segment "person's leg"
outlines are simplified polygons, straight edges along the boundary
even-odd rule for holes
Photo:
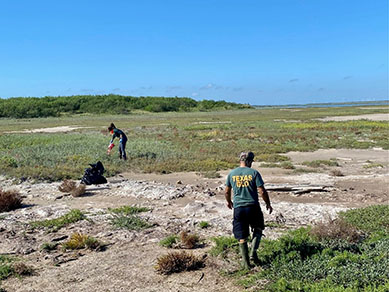
[[[240,208],[234,208],[234,209],[233,232],[235,237],[239,242],[239,247],[241,255],[243,260],[242,264],[243,268],[247,269],[251,269],[253,267],[250,263],[248,246],[247,241],[247,239],[249,235],[249,225],[246,218],[246,210],[245,206]]]
[[[255,266],[260,264],[260,262],[258,258],[257,251],[259,247],[262,236],[262,231],[264,228],[264,221],[263,214],[261,210],[259,204],[258,206],[254,206],[251,208],[249,218],[250,216],[250,223],[249,223],[252,229],[252,233],[253,233],[252,237],[250,253],[250,260],[254,262]]]
[[[122,155],[124,160],[127,160],[126,152],[125,149],[127,140],[123,140],[122,143]]]
[[[253,229],[253,237],[251,243],[250,256],[250,260],[256,265],[260,265],[260,260],[259,262],[257,251],[259,247],[260,242],[262,237],[262,230],[258,228],[254,228],[256,229]]]
[[[118,146],[119,150],[119,159],[122,159],[123,151],[123,143],[121,142],[119,142],[119,148]]]

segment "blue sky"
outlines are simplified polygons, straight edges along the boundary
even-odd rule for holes
[[[94,94],[106,94],[110,93],[138,96],[185,96],[197,99],[217,99],[254,104],[277,104],[379,100],[388,99],[388,0],[364,1],[354,0],[271,0],[233,1],[229,0],[101,1],[39,1],[10,1],[0,0],[0,97]]]

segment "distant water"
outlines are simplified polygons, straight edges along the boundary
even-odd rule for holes
[[[359,102],[341,103],[320,103],[314,104],[316,103],[310,104],[297,104],[281,105],[265,106],[257,105],[253,107],[257,108],[320,108],[337,107],[341,107],[362,106],[378,106],[380,105],[389,106],[389,100],[385,100],[383,101]]]

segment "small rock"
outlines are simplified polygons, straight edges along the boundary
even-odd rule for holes
[[[178,184],[182,184],[182,182],[183,181],[179,180],[175,183]]]

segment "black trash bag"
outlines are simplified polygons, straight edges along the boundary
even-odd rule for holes
[[[87,185],[96,184],[103,184],[108,183],[106,179],[103,175],[104,171],[104,167],[102,163],[99,161],[95,164],[88,164],[92,167],[85,169],[85,171],[84,175],[82,178],[80,183],[83,184]]]

